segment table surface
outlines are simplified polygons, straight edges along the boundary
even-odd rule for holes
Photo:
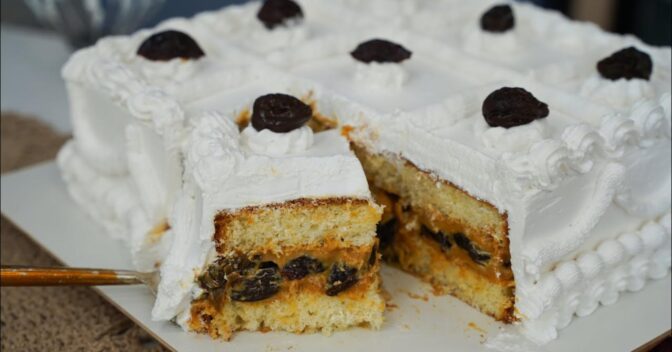
[[[61,40],[59,36],[51,32],[2,24],[0,37],[1,81],[0,110],[9,111],[35,116],[46,122],[60,132],[67,133],[71,131],[67,97],[64,84],[60,74],[61,69],[71,53],[70,48]]]

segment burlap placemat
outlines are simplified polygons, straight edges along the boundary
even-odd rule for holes
[[[0,291],[0,346],[2,351],[163,351],[166,350],[147,333],[89,288],[62,287],[8,288],[2,287]],[[1,173],[53,158],[62,144],[67,140],[67,136],[60,135],[38,120],[4,113],[0,119],[1,133]],[[2,216],[0,227],[0,261],[2,265],[11,264],[53,266],[60,264]]]

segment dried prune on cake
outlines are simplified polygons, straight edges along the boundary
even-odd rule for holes
[[[297,20],[303,18],[303,13],[301,7],[295,2],[291,0],[266,0],[257,13],[257,17],[264,25],[268,30],[273,29],[278,26],[286,25],[291,20]]]
[[[235,301],[248,302],[259,301],[271,297],[277,293],[280,289],[281,277],[277,267],[269,267],[258,269],[252,277],[243,278],[232,284],[232,288],[230,294],[230,298]]]
[[[529,92],[522,88],[503,87],[489,94],[484,101],[482,107],[482,113],[489,126],[509,128],[530,123],[537,119],[546,118],[549,113],[549,109],[546,103],[539,101]]]
[[[325,270],[324,265],[318,260],[307,255],[303,255],[293,259],[286,263],[282,269],[282,275],[289,280],[296,280],[301,279],[310,274],[320,273]]]
[[[253,105],[253,111],[251,119],[252,125],[257,131],[268,129],[277,133],[285,133],[301,127],[312,117],[312,111],[311,107],[295,97],[289,95],[277,93],[278,94],[270,94],[262,96],[256,99]]]
[[[649,80],[652,73],[653,64],[651,58],[647,53],[640,51],[634,47],[629,47],[618,51],[607,57],[601,60],[597,64],[597,69],[601,76],[607,79],[616,80],[623,78],[629,80],[635,78]]]
[[[199,283],[201,288],[208,290],[212,290],[224,287],[227,282],[226,274],[219,265],[214,264],[209,266],[207,270],[199,278]]]
[[[203,51],[193,38],[187,34],[176,30],[166,30],[152,35],[143,41],[137,51],[137,55],[141,56],[152,61],[168,61],[176,58],[187,59],[197,59],[205,55]]]
[[[200,285],[203,289],[210,290],[221,288],[225,286],[227,281],[226,277],[227,273],[223,270],[221,266],[216,263],[211,264],[205,272],[199,277],[199,281]]]
[[[490,254],[480,249],[471,242],[467,236],[462,233],[455,233],[453,236],[455,242],[457,246],[467,251],[471,259],[475,262],[479,264],[483,265],[491,258]]]
[[[495,5],[484,13],[481,18],[480,21],[481,28],[485,31],[498,33],[505,32],[513,28],[515,24],[515,19],[511,5]]]
[[[376,229],[377,236],[379,240],[380,248],[383,249],[388,247],[392,243],[395,234],[397,221],[395,217],[386,222],[377,224]]]
[[[436,232],[432,231],[428,228],[426,226],[422,225],[421,229],[421,233],[437,242],[443,250],[448,250],[453,246],[448,236],[442,232]]]
[[[412,54],[409,50],[398,44],[382,39],[372,39],[358,45],[351,53],[351,56],[355,59],[361,62],[368,63],[374,62],[381,63],[399,63],[410,58]]]
[[[354,285],[358,280],[357,273],[357,269],[349,266],[343,263],[337,263],[332,266],[327,279],[327,285],[326,294],[329,296],[334,296]]]

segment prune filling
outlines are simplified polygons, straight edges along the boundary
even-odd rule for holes
[[[277,266],[271,266],[269,267],[261,268],[257,270],[253,277],[249,278],[245,278],[232,284],[232,289],[229,297],[234,301],[249,302],[264,300],[271,297],[279,292],[281,279]]]
[[[372,247],[372,250],[370,254],[368,262],[369,266],[374,266],[377,261],[378,255],[378,244],[377,244]]]
[[[357,269],[342,263],[337,263],[332,266],[327,281],[327,285],[326,294],[329,296],[335,296],[353,286],[358,280],[357,273]]]
[[[210,299],[217,305],[225,301],[227,296],[231,301],[248,302],[260,301],[272,297],[280,291],[284,279],[289,281],[302,279],[309,275],[324,273],[329,266],[329,271],[320,279],[326,281],[326,295],[333,296],[349,288],[358,281],[358,269],[341,262],[337,262],[330,266],[317,259],[307,255],[301,255],[285,263],[282,269],[276,262],[269,260],[262,260],[262,255],[255,255],[250,257],[240,256],[221,257],[211,264],[197,280],[200,286],[205,292],[204,298]],[[378,247],[376,243],[367,257],[362,258],[364,268],[371,268],[375,265],[378,255]]]
[[[426,236],[432,239],[438,243],[441,247],[445,251],[449,250],[452,246],[452,244],[449,238],[449,235],[447,235],[442,232],[434,232],[429,229],[426,226],[422,225],[421,230],[422,235]]]
[[[376,229],[377,236],[379,240],[380,248],[383,249],[387,248],[393,241],[397,222],[396,218],[392,218],[386,222],[377,224]]]
[[[460,233],[455,233],[453,236],[455,242],[457,246],[468,252],[468,254],[472,260],[478,264],[483,265],[491,258],[490,254],[480,249],[471,242],[464,234]]]
[[[204,289],[213,290],[225,287],[228,281],[227,281],[225,272],[219,268],[215,266],[210,266],[203,275],[199,278],[199,282],[200,286]]]
[[[283,267],[282,271],[282,275],[289,280],[296,280],[301,279],[311,274],[320,273],[325,270],[324,265],[318,260],[309,256],[303,255],[291,260]]]

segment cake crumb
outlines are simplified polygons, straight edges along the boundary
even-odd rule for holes
[[[480,333],[481,337],[485,337],[484,336],[487,332],[486,330],[480,327],[475,323],[473,322],[469,322],[467,326],[467,327],[476,331]]]
[[[380,293],[383,298],[385,302],[386,309],[388,310],[392,310],[398,308],[398,305],[396,304],[392,301],[393,297],[385,288],[382,288],[380,292]]]
[[[423,301],[428,302],[429,298],[427,294],[419,294],[411,292],[406,291],[406,293],[410,298],[414,299],[418,299]]]

